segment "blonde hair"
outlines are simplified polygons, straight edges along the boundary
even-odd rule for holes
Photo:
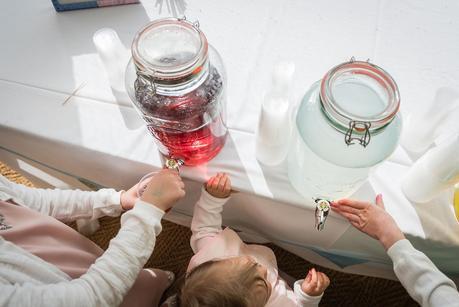
[[[258,271],[256,263],[249,263],[234,269],[227,272],[216,270],[215,265],[221,261],[208,261],[194,268],[186,277],[178,296],[179,306],[184,307],[257,307],[264,306],[268,297],[262,300],[255,290],[256,285],[261,281],[266,287],[269,293],[268,285]]]

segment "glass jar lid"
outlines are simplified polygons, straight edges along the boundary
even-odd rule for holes
[[[132,51],[133,59],[138,73],[160,80],[177,80],[200,72],[207,60],[208,48],[208,43],[206,37],[199,28],[197,23],[192,23],[184,19],[169,18],[154,21],[148,24],[137,33],[132,44]]]
[[[352,58],[351,61],[340,64],[331,69],[324,77],[321,82],[320,93],[320,98],[323,110],[325,114],[336,128],[346,134],[346,143],[351,144],[355,138],[364,146],[368,145],[371,133],[375,133],[380,129],[389,124],[398,112],[400,104],[400,97],[397,85],[393,79],[385,70],[371,63],[362,61],[356,61]],[[353,137],[356,135],[362,135],[357,138]]]

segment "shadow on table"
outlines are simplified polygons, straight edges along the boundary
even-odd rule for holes
[[[315,206],[312,196],[308,198],[303,197],[291,184],[287,172],[287,162],[285,159],[282,163],[276,166],[267,166],[260,163],[260,168],[265,179],[269,190],[272,194],[274,198],[280,199],[291,202],[298,203],[303,207],[306,206],[313,209]],[[376,198],[376,193],[371,185],[368,181],[365,181],[359,189],[350,196],[350,198],[370,201],[371,203]]]
[[[118,34],[125,47],[130,45],[132,40],[137,30],[150,21],[143,5],[130,5],[128,6],[120,6],[60,13],[54,16],[56,26],[61,35],[60,39],[67,50],[67,54],[72,54],[71,58],[71,62],[69,66],[73,72],[75,86],[77,87],[83,84],[89,85],[99,80],[91,80],[90,70],[94,68],[87,67],[87,63],[92,60],[87,56],[96,52],[92,38],[95,32],[102,28],[113,28]],[[112,88],[111,90],[116,102],[125,125],[130,130],[139,128],[142,124],[141,120],[131,112],[122,106],[131,106],[129,98],[127,94]],[[93,91],[92,96],[97,99],[97,92],[90,88],[89,91]],[[63,65],[57,69],[62,70],[68,69]],[[84,89],[82,89],[82,96],[85,95]],[[81,80],[81,78],[87,78],[90,80]],[[79,70],[84,70],[80,74]]]

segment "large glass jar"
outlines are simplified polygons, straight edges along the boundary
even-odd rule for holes
[[[396,149],[401,131],[401,118],[398,112],[400,101],[398,87],[390,75],[379,67],[370,63],[352,60],[332,68],[321,81],[315,82],[305,95],[295,115],[293,134],[288,160],[288,175],[292,184],[299,193],[306,197],[334,199],[348,196],[358,189],[368,176],[371,168],[386,159]]]
[[[154,21],[148,24],[137,33],[131,48],[132,56],[126,71],[126,85],[127,91],[134,105],[146,123],[148,129],[155,139],[161,153],[168,158],[183,159],[186,165],[196,165],[212,159],[221,149],[225,142],[227,134],[225,111],[226,104],[225,93],[225,72],[222,61],[216,50],[208,43],[206,37],[197,24],[183,19],[168,18]]]

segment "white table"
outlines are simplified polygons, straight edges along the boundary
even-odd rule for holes
[[[256,241],[271,241],[309,260],[331,268],[354,273],[393,278],[390,261],[378,243],[355,230],[345,221],[332,213],[323,232],[314,231],[313,204],[296,193],[288,182],[284,164],[275,168],[264,167],[256,161],[254,152],[255,132],[262,93],[268,84],[273,63],[281,58],[295,61],[297,71],[292,93],[297,101],[314,81],[320,79],[329,68],[354,56],[358,59],[368,59],[388,70],[398,83],[402,99],[401,112],[405,116],[415,109],[428,105],[440,87],[458,88],[459,82],[459,4],[455,1],[286,1],[178,1],[170,0],[144,1],[139,5],[94,9],[61,13],[56,13],[48,0],[2,1],[0,5],[0,160],[29,175],[38,186],[72,187],[87,188],[81,181],[122,189],[133,185],[144,173],[161,167],[161,160],[153,141],[132,107],[125,94],[112,91],[106,73],[92,42],[92,36],[99,28],[110,27],[117,31],[125,46],[129,46],[136,31],[150,20],[162,17],[186,15],[191,20],[199,19],[202,29],[224,59],[228,75],[228,125],[231,133],[223,151],[208,164],[193,168],[183,168],[182,173],[187,185],[187,197],[165,218],[189,226],[193,203],[197,199],[202,182],[219,170],[229,173],[237,193],[225,208],[224,223],[240,231],[245,238]],[[459,226],[452,213],[450,191],[426,205],[412,205],[400,191],[400,181],[412,162],[412,158],[400,147],[393,156],[373,173],[367,182],[353,197],[373,201],[376,192],[383,193],[387,209],[416,246],[427,251],[435,263],[447,273],[458,276]],[[458,115],[451,118],[442,136],[449,137],[459,123]],[[73,91],[83,85],[76,95],[63,104]]]

